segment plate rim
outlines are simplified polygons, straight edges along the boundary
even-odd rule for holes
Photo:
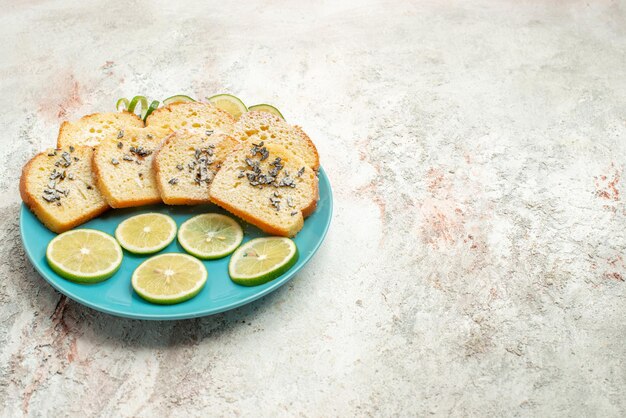
[[[22,245],[29,261],[42,278],[57,291],[63,295],[87,307],[113,316],[131,319],[159,321],[193,319],[217,314],[235,309],[259,299],[274,291],[292,279],[294,275],[304,268],[317,252],[324,241],[332,221],[334,207],[332,187],[328,177],[320,165],[318,173],[319,179],[323,178],[328,187],[328,206],[329,215],[320,234],[320,238],[303,260],[301,265],[297,269],[288,271],[280,280],[276,280],[272,285],[259,292],[242,299],[218,308],[204,310],[193,313],[159,314],[133,314],[106,307],[101,306],[58,286],[53,280],[49,279],[46,274],[34,260],[34,256],[31,249],[26,243],[24,235],[24,221],[23,210],[30,210],[23,201],[20,208],[20,217],[19,222]]]

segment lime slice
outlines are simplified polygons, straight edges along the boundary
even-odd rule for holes
[[[212,213],[213,214],[204,214],[193,217],[182,224],[178,233],[178,240],[182,247],[189,253],[199,258],[206,259],[222,258],[231,253],[239,246],[243,238],[243,232],[241,227],[236,221],[229,217],[224,215]]]
[[[248,111],[248,110],[244,103],[240,99],[235,96],[228,94],[219,94],[206,99],[217,107],[229,113],[236,119],[237,119],[244,113]]]
[[[100,231],[89,229],[77,229],[60,234],[49,242],[46,252],[46,256],[49,266],[58,274],[66,279],[81,283],[94,283],[102,281],[112,276],[119,268],[122,262],[123,254],[121,247],[113,237]]]
[[[173,103],[184,102],[195,102],[195,100],[188,96],[184,95],[177,95],[169,97],[167,99],[163,100],[163,105],[168,105]]]
[[[250,286],[259,285],[270,281],[276,278],[285,272],[296,263],[299,254],[296,245],[291,239],[280,237],[268,237],[254,239],[246,243],[236,250],[230,259],[229,268],[229,275],[234,282],[241,285]]]
[[[176,235],[176,224],[171,217],[158,213],[147,213],[130,217],[119,224],[115,232],[115,237],[123,248],[133,253],[140,254],[149,254],[157,252],[163,249],[173,241]]]
[[[281,119],[285,120],[285,119],[281,112],[275,107],[271,105],[267,104],[259,104],[257,105],[251,106],[247,109],[250,111],[261,111],[270,113],[275,115],[281,118]]]
[[[208,275],[206,268],[199,260],[189,255],[177,253],[168,253],[151,257],[138,266],[133,273],[131,281],[133,289],[144,299],[150,302],[158,304],[173,304],[185,301],[197,295],[205,285]]]

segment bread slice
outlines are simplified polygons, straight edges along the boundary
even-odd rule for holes
[[[23,169],[20,181],[20,192],[22,200],[47,228],[57,233],[61,233],[77,226],[97,216],[107,210],[109,206],[96,186],[96,181],[92,171],[92,161],[93,149],[88,146],[67,147],[60,149],[50,149],[37,155],[28,162]]]
[[[273,143],[281,145],[294,154],[300,156],[310,168],[317,171],[319,167],[319,156],[315,146],[308,136],[304,132],[300,127],[290,125],[277,116],[267,112],[259,111],[252,111],[243,114],[235,124],[235,138],[241,141],[249,141],[249,143],[258,143],[263,141],[267,144]]]
[[[213,134],[209,135],[204,131],[196,131],[180,130],[168,137],[154,158],[154,166],[157,183],[161,198],[166,204],[175,205],[187,205],[205,203],[209,203],[209,185],[223,160],[238,143],[234,138],[223,134]]]
[[[125,129],[123,137],[104,138],[95,150],[93,160],[93,168],[97,181],[98,186],[109,205],[115,208],[138,206],[161,202],[153,167],[153,159],[162,142],[171,132],[162,128],[138,128]]]
[[[71,145],[76,146],[81,145],[96,146],[103,138],[107,138],[131,127],[144,127],[143,121],[136,115],[127,111],[119,112],[97,113],[85,116],[78,120],[73,122],[66,121],[61,124],[57,141],[57,147],[62,148]]]
[[[291,237],[296,235],[303,226],[304,218],[315,210],[318,198],[318,180],[316,172],[300,158],[281,145],[260,143],[255,145],[245,143],[238,146],[225,160],[210,186],[210,195],[211,201],[270,234]]]
[[[165,106],[154,111],[146,120],[146,126],[159,127],[176,131],[182,129],[195,129],[207,131],[212,131],[216,133],[232,134],[233,130],[234,118],[228,113],[220,109],[209,103],[199,102],[180,102]]]

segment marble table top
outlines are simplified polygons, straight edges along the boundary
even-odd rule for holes
[[[109,1],[97,7],[86,1],[5,1],[0,14],[0,96],[5,104],[1,116],[0,232],[0,416],[309,416],[624,416],[626,376],[626,208],[623,177],[626,136],[626,3],[619,1],[346,1],[298,2],[259,0],[236,2]],[[26,260],[18,230],[20,169],[39,150],[54,144],[60,123],[92,112],[113,110],[117,97],[144,94],[158,99],[182,92],[200,98],[220,92],[231,92],[251,103],[272,102],[314,139],[334,189],[335,211],[329,235],[316,257],[293,281],[273,294],[244,307],[215,316],[179,322],[142,322],[103,315],[65,298],[48,286]]]

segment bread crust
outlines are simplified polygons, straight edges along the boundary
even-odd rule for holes
[[[317,172],[319,170],[320,164],[319,154],[315,145],[308,135],[307,135],[301,127],[297,125],[293,125],[293,128],[298,132],[305,142],[307,142],[312,150],[315,156],[315,163],[311,168]]]
[[[47,228],[56,233],[61,233],[74,228],[100,215],[108,210],[110,206],[103,206],[85,213],[71,221],[65,223],[55,221],[53,217],[48,214],[41,201],[28,190],[27,185],[27,179],[34,163],[38,158],[48,152],[44,151],[37,154],[23,167],[19,185],[20,196],[26,205]]]
[[[319,180],[318,180],[314,182],[315,191],[314,189],[314,197],[310,203],[309,205],[302,209],[302,213],[304,218],[308,217],[315,212],[319,198]]]
[[[276,227],[260,219],[245,211],[239,209],[225,202],[214,196],[211,196],[211,202],[223,208],[232,214],[257,227],[263,231],[271,235],[289,237],[293,237],[302,229],[304,222],[302,215],[299,216],[299,222],[296,223],[292,229],[282,228]]]
[[[314,167],[311,167],[317,175],[319,170],[320,165],[319,154],[316,147],[313,142],[308,135],[304,132],[300,126],[294,124],[294,128],[298,131],[305,141],[309,143],[315,155],[315,159],[316,163]],[[314,195],[315,197],[312,201],[309,206],[305,207],[302,211],[304,218],[306,218],[312,214],[313,214],[316,209],[319,198],[319,180],[315,182],[315,188]]]
[[[64,133],[67,128],[68,130],[68,127],[70,123],[69,121],[63,121],[60,126],[59,129],[59,131],[57,136],[56,147],[61,147],[60,140],[61,142],[61,137],[64,136]]]

